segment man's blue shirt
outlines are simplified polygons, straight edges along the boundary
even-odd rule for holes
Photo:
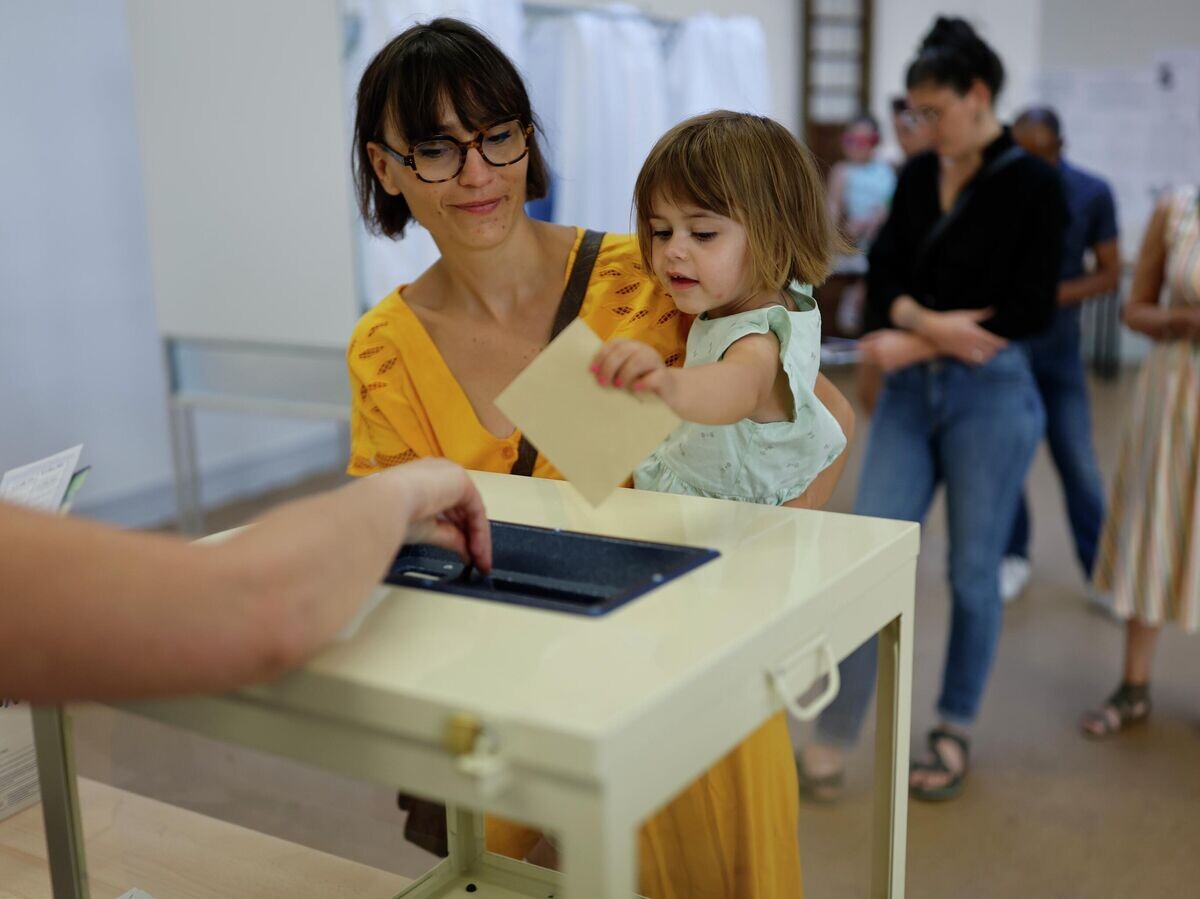
[[[1058,167],[1070,216],[1064,237],[1060,279],[1066,281],[1085,274],[1084,261],[1085,251],[1103,243],[1116,239],[1118,232],[1113,194],[1106,181],[1060,159]]]

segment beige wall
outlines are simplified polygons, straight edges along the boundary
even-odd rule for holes
[[[1157,51],[1200,45],[1200,2],[1196,0],[1042,0],[1042,38],[1039,62],[1044,67],[1115,65],[1140,65],[1150,63]]]

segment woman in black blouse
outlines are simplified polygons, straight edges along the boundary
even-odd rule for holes
[[[953,607],[936,727],[928,736],[930,757],[912,765],[910,788],[917,799],[949,799],[960,793],[968,763],[969,729],[976,717],[1000,635],[1002,611],[997,573],[1022,486],[1044,426],[1044,412],[1025,356],[1012,341],[1044,331],[1054,311],[1065,207],[1055,170],[1018,149],[992,108],[1004,78],[1002,62],[964,20],[939,18],[906,73],[909,104],[935,131],[935,151],[914,157],[901,173],[890,215],[871,250],[864,358],[888,374],[873,420],[855,511],[860,514],[916,521],[924,519],[938,482],[945,483],[949,539],[949,575]],[[840,791],[844,751],[856,738],[874,685],[875,647],[872,640],[843,662],[841,694],[818,721],[818,742],[806,748],[798,761],[803,785],[814,798],[833,799]]]

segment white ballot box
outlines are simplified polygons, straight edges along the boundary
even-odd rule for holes
[[[497,528],[504,541],[521,538],[498,554],[495,580],[448,570],[443,580],[428,557],[398,566],[394,579],[409,586],[387,586],[352,633],[282,680],[220,696],[133,703],[121,708],[205,735],[263,750],[448,803],[451,856],[401,896],[459,896],[470,883],[479,897],[554,896],[572,899],[627,899],[636,891],[636,836],[639,824],[783,707],[808,719],[837,691],[836,662],[874,635],[880,635],[872,896],[903,896],[914,592],[919,526],[910,523],[626,490],[594,509],[564,482],[475,473],[492,521],[545,529]],[[563,870],[558,874],[483,851],[483,813],[536,825],[555,836]],[[46,818],[53,869],[67,882],[82,869],[83,848],[73,835],[70,789],[55,788],[67,807],[64,815]],[[607,540],[573,545],[579,558],[564,565],[560,530],[636,541],[633,549]],[[50,709],[40,709],[39,745],[65,742]],[[669,545],[657,570],[640,542]],[[68,751],[48,775],[73,778]],[[610,570],[614,578],[636,575],[602,596]],[[798,700],[832,672],[809,705]]]

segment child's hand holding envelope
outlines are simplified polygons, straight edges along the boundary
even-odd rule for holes
[[[636,396],[627,391],[606,389],[598,385],[589,367],[603,343],[583,320],[576,320],[542,351],[536,359],[496,398],[496,406],[517,425],[530,442],[567,478],[592,505],[599,505],[681,423],[676,414],[654,396]]]

